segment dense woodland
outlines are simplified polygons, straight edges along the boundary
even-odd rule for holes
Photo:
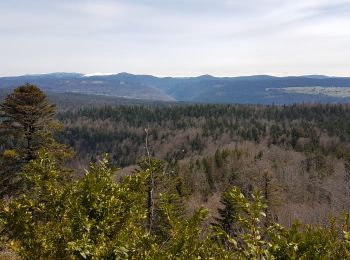
[[[320,224],[325,222],[329,213],[336,213],[349,207],[350,199],[349,167],[350,151],[350,105],[303,105],[281,106],[227,105],[206,105],[182,105],[154,106],[148,105],[84,108],[58,113],[58,119],[65,125],[65,129],[56,136],[59,141],[73,147],[76,152],[76,157],[73,163],[76,168],[84,168],[89,161],[94,161],[106,151],[110,156],[110,163],[121,168],[137,164],[138,159],[145,155],[145,129],[148,129],[149,148],[153,156],[165,160],[171,169],[178,172],[183,179],[190,206],[204,204],[215,211],[218,205],[221,192],[231,185],[237,185],[247,194],[264,186],[264,175],[267,171],[277,187],[272,199],[281,201],[275,211],[282,223],[288,225],[296,218],[306,223]]]
[[[226,259],[337,259],[350,257],[350,219],[348,215],[350,204],[350,106],[306,104],[286,106],[180,104],[143,104],[139,101],[135,104],[114,105],[110,103],[62,109],[58,101],[58,114],[37,86],[25,85],[17,89],[4,100],[0,108],[0,152],[1,202],[0,209],[1,257],[57,259]]]

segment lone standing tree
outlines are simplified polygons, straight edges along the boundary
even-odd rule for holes
[[[47,147],[54,143],[53,133],[60,124],[54,119],[55,107],[47,101],[46,95],[36,86],[30,84],[26,84],[15,89],[13,93],[9,94],[0,106],[0,180],[1,184],[0,189],[0,196],[9,195],[13,194],[19,186],[19,182],[18,171],[28,162],[36,158],[36,152],[44,146]]]

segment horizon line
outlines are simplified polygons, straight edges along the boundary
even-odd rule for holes
[[[325,77],[329,78],[344,77],[350,77],[350,75],[333,75],[308,73],[304,74],[292,74],[278,73],[248,74],[239,74],[221,75],[207,74],[207,73],[188,76],[172,75],[157,74],[139,73],[135,73],[123,71],[119,72],[102,72],[88,73],[84,73],[73,71],[74,72],[62,71],[57,71],[53,72],[33,73],[20,74],[16,75],[0,75],[0,78],[13,77],[36,76],[41,76],[53,74],[79,74],[83,77],[102,76],[110,76],[122,74],[128,74],[138,76],[152,76],[160,78],[195,78],[203,76],[208,76],[216,78],[226,78],[243,77],[266,76],[281,78],[286,77]]]

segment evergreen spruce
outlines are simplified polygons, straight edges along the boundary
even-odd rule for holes
[[[16,193],[20,186],[20,180],[18,173],[25,164],[37,157],[37,152],[43,147],[57,146],[53,138],[53,132],[60,126],[54,119],[55,110],[54,105],[49,103],[45,94],[36,86],[30,84],[26,84],[15,89],[13,93],[9,94],[0,106],[0,179],[1,183],[0,196],[8,195],[12,195]]]
[[[228,234],[233,237],[235,235],[234,232],[235,215],[236,213],[234,202],[232,200],[229,190],[225,192],[224,192],[221,197],[220,202],[223,206],[222,208],[218,208],[219,217],[215,217],[215,222],[211,224],[218,227],[219,227]]]

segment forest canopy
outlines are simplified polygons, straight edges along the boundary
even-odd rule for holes
[[[240,105],[139,105],[94,107],[68,110],[55,115],[54,108],[40,89],[29,84],[18,88],[5,99],[1,106],[1,170],[8,169],[6,175],[10,183],[22,183],[14,188],[16,192],[6,191],[0,204],[1,257],[57,259],[295,259],[350,259],[349,175],[350,107],[345,105],[244,106]],[[2,191],[10,187],[6,182],[2,182]],[[74,157],[67,146],[77,151]],[[64,125],[61,131],[57,119]]]

